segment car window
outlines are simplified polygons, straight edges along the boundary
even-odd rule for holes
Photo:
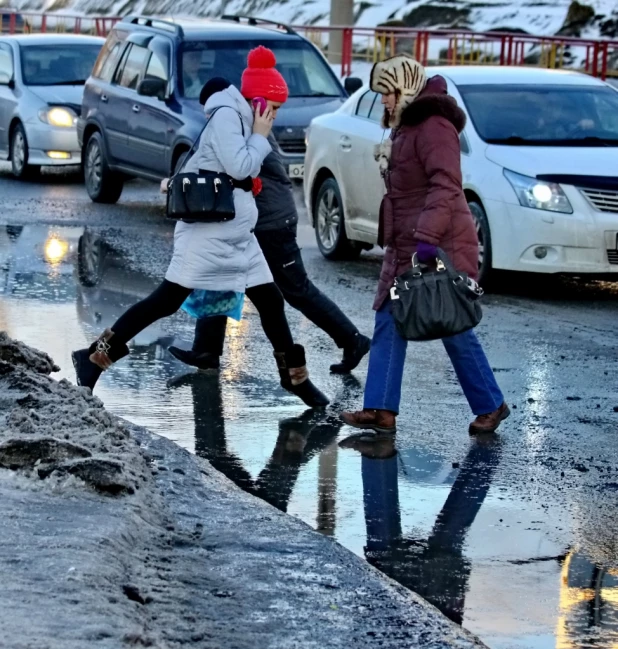
[[[369,116],[371,109],[376,97],[376,93],[370,90],[361,97],[357,105],[356,114],[357,116],[365,118],[369,118]]]
[[[381,123],[384,115],[384,107],[381,102],[381,96],[377,95],[374,103],[372,107],[369,115],[369,119],[376,122]]]
[[[166,61],[163,61],[157,53],[153,52],[151,56],[146,70],[145,77],[147,79],[161,79],[167,82],[169,79],[168,65]]]
[[[146,48],[132,44],[123,58],[123,62],[116,75],[118,85],[131,89],[136,89],[149,52]]]
[[[595,104],[595,111],[598,116],[600,125],[603,130],[618,133],[618,112],[615,105],[609,100],[615,98],[612,94],[607,97],[603,95],[597,94],[593,97]]]
[[[518,146],[545,144],[556,146],[572,146],[577,144],[589,146],[618,145],[618,93],[611,88],[599,85],[506,85],[492,84],[488,85],[466,85],[459,88],[475,128],[482,139],[490,143]]]
[[[8,45],[0,44],[0,81],[7,82],[13,77],[13,60],[11,51]]]
[[[116,29],[110,35],[103,46],[92,71],[92,76],[109,82],[115,70],[121,51],[121,45],[128,35],[128,32]]]
[[[116,42],[108,53],[108,54],[103,64],[99,69],[96,74],[93,71],[93,76],[95,76],[106,82],[110,82],[117,67],[121,52],[122,46],[121,42]]]
[[[261,39],[236,41],[230,40],[216,40],[185,43],[180,56],[180,92],[187,98],[198,98],[204,83],[214,77],[224,77],[237,87],[240,87],[241,75],[246,66],[248,52],[259,45],[267,46],[273,51],[277,59],[277,67],[287,82],[290,97],[343,97],[343,90],[335,74],[324,59],[308,41],[292,39],[270,40]]]
[[[31,86],[73,85],[83,85],[91,73],[95,62],[101,50],[101,46],[97,44],[89,44],[78,41],[72,44],[21,45],[21,71],[24,84]]]

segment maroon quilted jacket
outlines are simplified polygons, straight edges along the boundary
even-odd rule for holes
[[[465,115],[453,98],[448,95],[445,80],[440,76],[430,79],[424,91],[402,112],[400,124],[393,130],[389,169],[385,174],[386,190],[380,212],[379,244],[386,248],[374,308],[378,310],[387,298],[395,278],[411,267],[411,259],[419,240],[442,247],[449,256],[455,267],[476,279],[478,272],[478,241],[474,224],[462,188],[459,134],[465,125]]]

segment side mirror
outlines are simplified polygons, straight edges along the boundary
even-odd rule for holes
[[[344,82],[344,87],[346,91],[350,96],[356,92],[363,87],[363,82],[360,78],[354,77],[347,77]]]
[[[14,87],[14,84],[12,84],[12,80],[10,76],[6,73],[0,73],[0,85],[8,86],[10,87]]]
[[[143,79],[138,85],[137,90],[138,95],[149,97],[155,97],[161,100],[165,100],[167,89],[167,82],[159,78]]]

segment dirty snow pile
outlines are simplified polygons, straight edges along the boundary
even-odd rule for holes
[[[4,331],[0,334],[0,467],[20,472],[35,480],[52,479],[56,485],[67,479],[73,484],[81,483],[102,492],[113,494],[134,493],[147,479],[151,472],[146,459],[130,436],[128,430],[105,410],[101,401],[92,395],[88,389],[77,387],[65,380],[57,382],[48,375],[58,369],[48,355],[11,339]]]

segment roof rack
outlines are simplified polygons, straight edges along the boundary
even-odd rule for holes
[[[126,16],[122,21],[122,22],[168,31],[176,34],[181,37],[185,35],[181,26],[173,22],[154,18],[149,18],[141,16]]]
[[[221,20],[227,20],[239,23],[243,20],[246,20],[248,25],[252,26],[269,25],[274,26],[285,31],[287,34],[297,34],[297,32],[289,26],[280,22],[244,15],[223,15]]]

